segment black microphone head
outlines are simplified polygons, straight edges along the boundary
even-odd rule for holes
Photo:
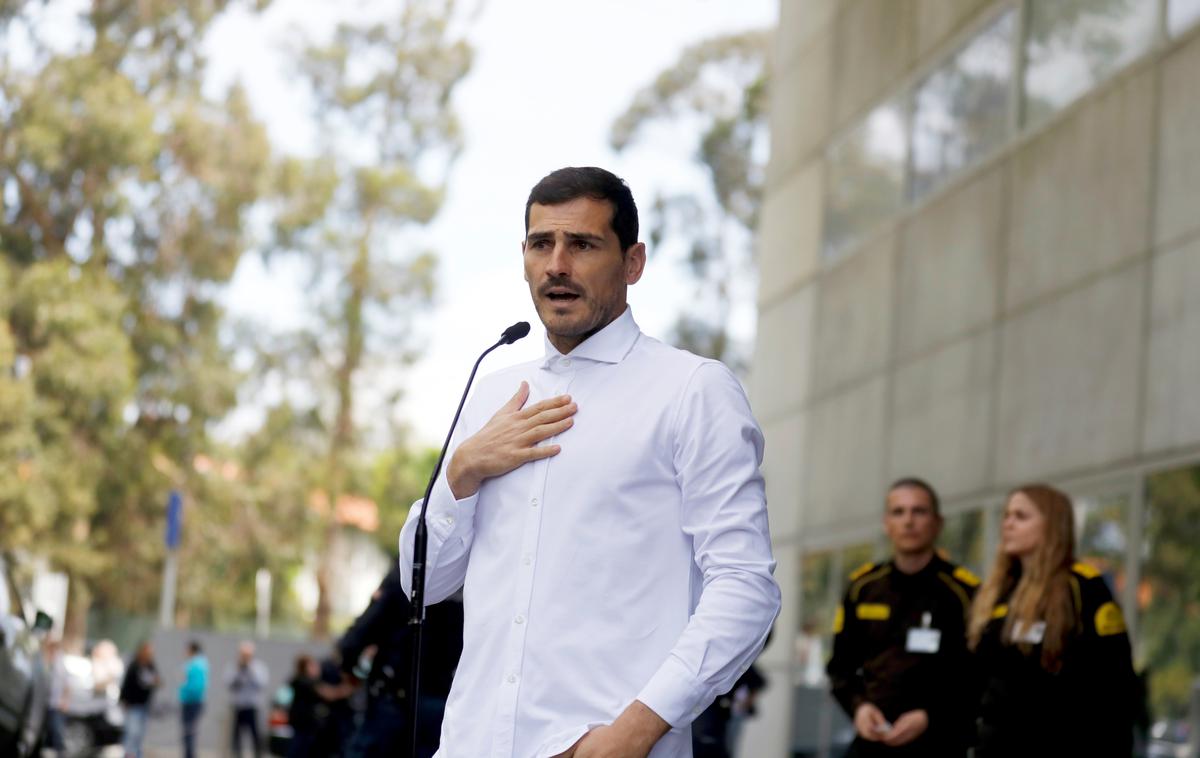
[[[530,324],[525,321],[520,321],[507,328],[502,334],[501,341],[504,344],[510,344],[528,335],[530,331]]]

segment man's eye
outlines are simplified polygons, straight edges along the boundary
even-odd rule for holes
[[[579,250],[584,250],[589,249],[593,246],[591,243],[585,240],[576,240],[574,244],[575,248]]]

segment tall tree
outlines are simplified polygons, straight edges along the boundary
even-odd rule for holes
[[[23,524],[16,530],[0,529],[0,543],[34,544],[71,578],[66,635],[80,637],[91,598],[141,607],[158,591],[154,571],[117,572],[115,563],[133,558],[155,565],[163,555],[157,546],[166,489],[193,481],[191,459],[208,446],[207,425],[232,407],[238,378],[217,333],[222,314],[215,295],[231,275],[245,244],[245,216],[263,187],[269,144],[239,87],[215,102],[200,94],[205,67],[199,47],[212,20],[230,4],[222,0],[96,0],[84,7],[74,31],[48,27],[46,3],[9,0],[0,11],[0,251],[12,290],[5,305],[0,354],[10,378],[0,394],[25,398],[27,411],[0,435],[18,447],[17,488],[0,481],[0,509]]]
[[[759,30],[715,37],[687,48],[676,61],[636,95],[627,109],[611,126],[610,143],[617,151],[626,149],[668,129],[700,135],[692,156],[709,178],[708,186],[691,192],[656,195],[649,216],[650,240],[655,246],[676,244],[686,249],[685,263],[694,283],[693,307],[677,319],[672,340],[682,347],[739,365],[743,354],[733,342],[728,327],[736,288],[751,280],[752,244],[761,202],[767,152],[766,114],[770,32]]]
[[[459,17],[451,0],[409,0],[389,19],[362,24],[340,24],[328,40],[303,45],[296,57],[313,105],[320,151],[316,158],[286,160],[278,169],[275,188],[279,196],[272,253],[297,253],[313,264],[317,311],[315,324],[297,343],[320,370],[313,394],[318,398],[328,437],[321,484],[330,504],[347,492],[361,439],[357,421],[363,409],[361,393],[365,375],[382,382],[373,362],[385,358],[394,367],[412,359],[411,319],[433,296],[435,257],[417,246],[413,230],[431,220],[440,206],[449,169],[460,148],[458,123],[450,104],[452,92],[471,66],[471,49],[454,31]],[[331,547],[339,528],[331,508],[323,523],[318,577],[319,598],[313,629],[314,637],[328,636],[330,620]]]

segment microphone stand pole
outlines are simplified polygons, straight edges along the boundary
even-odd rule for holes
[[[411,593],[410,598],[412,611],[409,622],[412,646],[412,660],[410,676],[410,686],[407,694],[410,699],[410,715],[408,727],[411,733],[410,746],[410,756],[415,758],[417,746],[421,652],[425,615],[425,583],[428,534],[426,524],[426,514],[428,501],[438,477],[452,436],[465,403],[470,386],[483,359],[492,351],[504,344],[510,344],[528,333],[529,325],[523,321],[504,332],[499,340],[481,354],[474,364],[422,500],[420,513],[414,535]]]

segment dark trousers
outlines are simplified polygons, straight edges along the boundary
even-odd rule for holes
[[[184,758],[195,758],[196,738],[200,719],[203,712],[203,703],[182,703],[181,708],[183,745],[184,749]]]
[[[244,731],[249,731],[254,756],[258,758],[261,754],[261,750],[258,729],[257,708],[237,708],[235,712],[235,717],[231,737],[231,745],[232,755],[236,758],[241,758],[241,736]]]
[[[407,701],[385,696],[369,698],[364,720],[352,738],[346,754],[349,758],[392,758],[398,755],[408,755],[408,746],[403,744],[407,738],[406,725],[409,719]],[[402,746],[402,750],[398,750],[398,746]]]

